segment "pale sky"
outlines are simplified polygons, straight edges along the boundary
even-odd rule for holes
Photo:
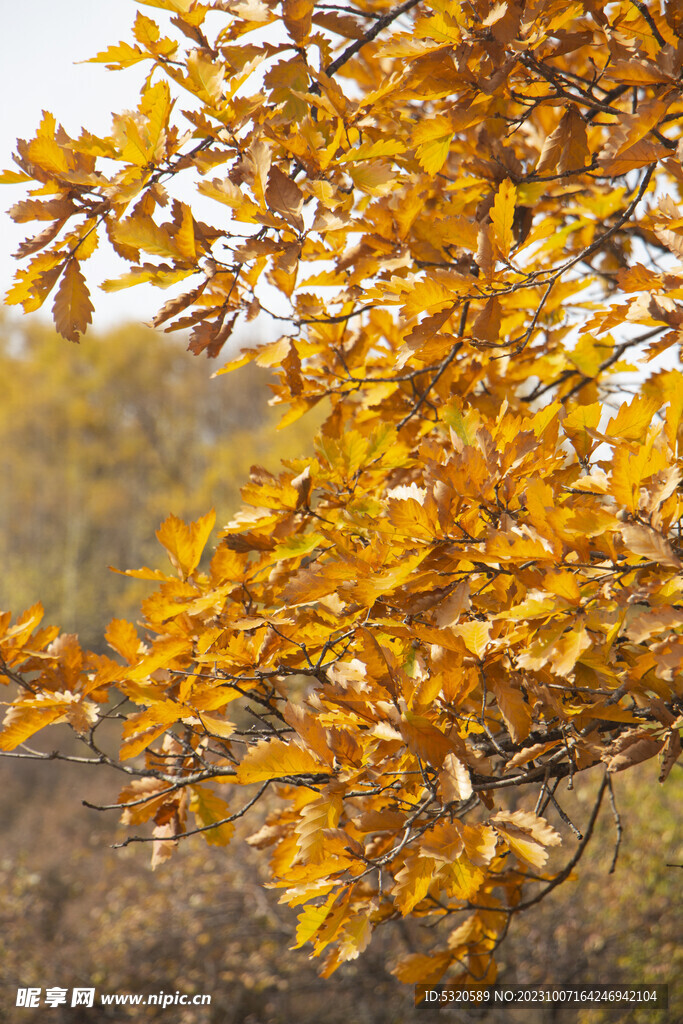
[[[147,64],[117,72],[107,71],[102,64],[77,64],[122,39],[133,41],[131,27],[138,9],[133,0],[0,0],[2,32],[0,38],[0,170],[15,167],[11,159],[16,137],[29,138],[34,135],[44,108],[52,112],[71,136],[78,136],[82,126],[96,133],[109,131],[112,111],[135,107]],[[128,320],[148,320],[168,297],[168,293],[144,286],[108,294],[95,287],[105,278],[123,274],[126,265],[103,246],[104,253],[96,253],[88,263],[88,281],[93,293],[93,327],[106,329],[110,324]],[[20,263],[10,256],[34,225],[15,225],[4,212],[15,202],[26,197],[25,187],[0,185],[0,293],[4,296]],[[49,317],[53,296],[49,296],[39,315]],[[149,8],[149,16],[164,14]],[[21,307],[10,307],[21,317]]]

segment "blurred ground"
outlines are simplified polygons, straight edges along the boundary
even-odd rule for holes
[[[499,955],[501,983],[669,982],[670,1011],[563,1010],[456,1012],[416,1011],[412,1006],[412,987],[400,985],[386,970],[391,961],[423,941],[422,929],[415,920],[391,925],[376,935],[364,956],[323,981],[304,950],[291,950],[296,912],[277,903],[278,891],[264,889],[265,860],[238,837],[228,849],[210,848],[199,838],[186,841],[170,861],[152,873],[149,867],[150,847],[141,843],[113,851],[110,845],[126,836],[111,814],[84,809],[80,801],[114,802],[117,782],[106,770],[59,763],[14,762],[0,759],[0,820],[4,824],[0,869],[0,1020],[33,1022],[45,1020],[47,1011],[15,1008],[17,986],[96,986],[99,992],[206,992],[212,995],[212,1007],[116,1010],[97,1021],[163,1020],[189,1024],[399,1024],[433,1018],[499,1024],[531,1019],[542,1024],[579,1024],[675,1022],[683,1021],[682,952],[680,937],[681,870],[665,863],[683,863],[683,836],[676,820],[676,800],[682,793],[676,772],[666,787],[657,787],[652,764],[616,780],[617,800],[625,831],[615,872],[608,875],[614,847],[614,821],[606,803],[595,837],[578,869],[578,879],[561,885],[544,903],[516,921]],[[53,1024],[93,1024],[93,1010],[49,1009]],[[593,781],[579,783],[571,811],[579,822],[588,816]]]

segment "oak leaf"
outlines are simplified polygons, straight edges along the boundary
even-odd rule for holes
[[[92,313],[94,308],[90,300],[89,291],[77,260],[71,259],[67,264],[54,300],[53,315],[57,329],[62,336],[71,341],[78,342],[92,320]]]

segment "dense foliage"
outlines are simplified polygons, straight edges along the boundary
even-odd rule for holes
[[[180,837],[199,829],[211,844],[228,844],[236,821],[273,790],[279,803],[249,842],[272,847],[271,876],[288,903],[301,907],[296,944],[325,954],[324,974],[360,954],[378,925],[409,914],[439,926],[442,942],[397,964],[401,981],[495,979],[494,952],[514,913],[535,904],[569,875],[590,837],[611,774],[660,755],[663,782],[680,754],[683,628],[680,521],[682,374],[646,363],[678,346],[683,313],[681,162],[683,24],[674,4],[558,0],[328,4],[304,0],[145,0],[171,15],[168,29],[139,12],[133,36],[94,58],[115,69],[147,63],[139,110],[114,116],[111,136],[69,138],[49,113],[2,180],[31,182],[31,197],[12,208],[15,220],[49,222],[17,255],[32,258],[7,297],[32,311],[53,291],[56,328],[74,342],[87,329],[92,308],[82,266],[103,234],[131,267],[107,289],[145,282],[167,288],[192,277],[192,288],[164,304],[154,325],[191,330],[190,350],[217,357],[239,318],[271,317],[287,325],[282,339],[247,351],[222,371],[253,361],[276,370],[275,398],[290,423],[326,397],[332,409],[307,457],[286,461],[278,476],[254,466],[237,513],[205,571],[198,567],[215,518],[211,512],[188,525],[171,515],[157,531],[173,570],[130,570],[158,587],[142,605],[143,631],[115,619],[105,635],[117,658],[87,653],[72,636],[39,627],[40,608],[1,621],[4,680],[20,687],[6,714],[0,746],[13,751],[50,723],[67,720],[99,761],[129,776],[118,800],[128,825],[154,820],[154,863],[166,860]],[[594,766],[606,769],[587,823],[573,824],[561,805],[563,787]],[[100,745],[101,722],[124,719],[117,755]],[[575,846],[561,867],[547,864],[564,832]]]

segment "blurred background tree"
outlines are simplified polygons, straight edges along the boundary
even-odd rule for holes
[[[120,569],[166,563],[153,531],[170,511],[183,518],[194,518],[216,506],[218,527],[233,514],[240,502],[239,489],[254,462],[276,469],[282,457],[298,455],[311,421],[276,431],[279,413],[266,407],[269,394],[266,375],[256,367],[247,367],[238,378],[212,379],[204,363],[192,358],[182,344],[138,325],[124,325],[100,337],[85,337],[79,346],[64,346],[52,329],[37,322],[0,322],[0,380],[4,381],[0,410],[0,561],[0,607],[27,607],[41,599],[48,619],[79,633],[82,643],[94,649],[101,647],[104,628],[112,617],[132,614],[149,589],[128,578],[105,571],[108,564]]]

